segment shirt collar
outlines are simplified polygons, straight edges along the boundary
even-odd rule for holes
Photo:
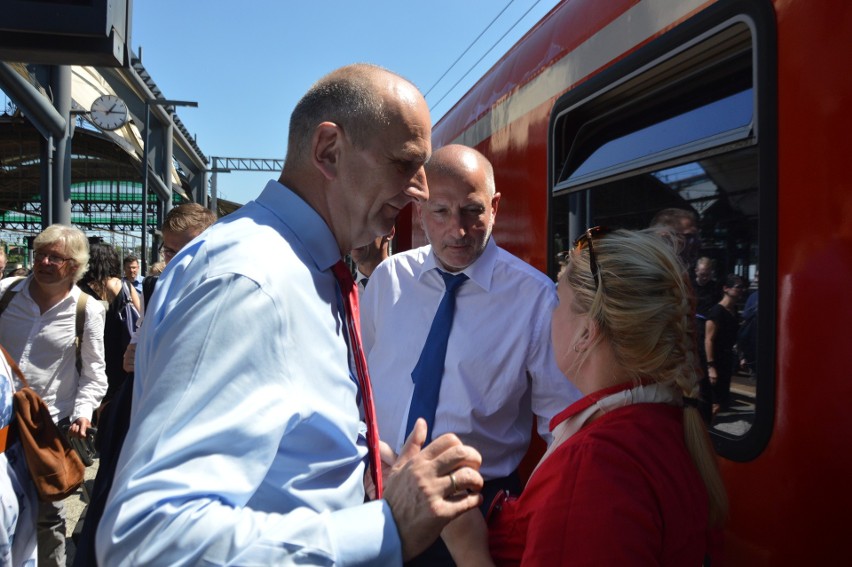
[[[267,209],[284,223],[305,248],[311,257],[317,268],[322,271],[330,269],[341,257],[337,242],[329,227],[318,213],[300,197],[287,187],[274,180],[270,180],[256,201],[261,206]]]
[[[30,274],[20,281],[9,287],[20,293],[29,300],[34,301],[30,292],[30,285],[34,278],[34,274]],[[69,297],[76,301],[82,291],[75,283],[69,292],[59,303],[60,303],[69,299]]]
[[[497,260],[499,254],[499,250],[493,237],[490,237],[482,254],[475,261],[460,272],[466,274],[471,281],[475,283],[486,292],[490,291],[494,270]],[[433,269],[445,270],[440,266],[431,246],[428,246],[428,254],[423,264],[423,268],[418,278],[421,279],[425,273]]]

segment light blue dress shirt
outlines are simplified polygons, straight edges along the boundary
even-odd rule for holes
[[[384,500],[364,503],[365,428],[359,416],[357,384],[350,377],[342,300],[331,267],[341,257],[336,241],[322,218],[293,192],[271,180],[259,198],[224,218],[185,247],[167,266],[152,298],[138,343],[131,423],[97,537],[98,559],[103,565],[401,565],[401,545],[389,506]]]

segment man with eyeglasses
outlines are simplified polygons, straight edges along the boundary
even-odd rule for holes
[[[502,488],[518,494],[521,486],[517,469],[530,445],[534,423],[543,439],[550,441],[549,420],[581,395],[557,367],[550,339],[550,319],[557,302],[554,283],[542,273],[498,246],[492,235],[501,194],[496,192],[493,168],[483,154],[463,145],[449,145],[436,150],[425,168],[430,198],[415,205],[429,245],[397,254],[380,264],[373,272],[364,294],[361,315],[365,351],[373,378],[381,439],[400,452],[414,418],[425,417],[433,439],[450,431],[482,454],[484,509]],[[466,532],[482,517],[476,509],[460,522],[452,523],[439,542],[408,565],[439,566],[482,564],[476,557],[462,555],[452,540],[473,541]],[[454,314],[447,323],[438,323],[445,300],[455,290]],[[429,364],[440,357],[432,346],[441,326],[444,330],[444,358]],[[432,394],[433,403],[423,403]]]
[[[163,241],[158,248],[166,266],[179,251],[216,221],[216,214],[198,203],[184,203],[171,209],[167,214],[161,229]],[[143,316],[155,288],[158,278],[158,274],[150,274],[143,279],[141,296],[143,308]],[[134,372],[134,362],[137,338],[138,332],[132,338],[124,357],[124,371],[129,372]]]
[[[0,342],[18,363],[32,388],[43,398],[55,422],[69,422],[68,435],[85,438],[94,411],[99,405],[107,389],[103,340],[105,310],[99,301],[80,301],[86,297],[75,284],[88,269],[89,250],[88,241],[83,232],[73,226],[51,225],[34,239],[35,254],[32,274],[23,279],[9,278],[0,282],[0,302],[8,301],[0,316]],[[65,565],[65,506],[60,502],[39,502],[38,549],[39,565]],[[76,323],[78,307],[82,305],[85,313],[78,368]]]
[[[138,258],[134,255],[127,255],[123,261],[123,267],[124,275],[123,280],[133,287],[141,297],[142,289],[142,283],[143,279],[139,272],[139,263]]]

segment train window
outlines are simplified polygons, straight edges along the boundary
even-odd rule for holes
[[[718,382],[701,390],[713,412],[709,427],[719,452],[738,461],[755,457],[765,444],[772,419],[773,369],[757,365],[773,358],[774,342],[757,339],[758,330],[770,327],[756,324],[756,296],[768,286],[759,282],[760,266],[773,258],[774,250],[766,250],[767,232],[774,221],[764,218],[771,192],[765,166],[773,143],[762,139],[762,133],[769,128],[757,58],[759,42],[757,27],[747,15],[740,14],[677,28],[558,101],[551,118],[550,163],[552,258],[588,226],[601,225],[639,230],[659,221],[659,212],[677,208],[694,221],[701,242],[687,260],[698,302],[699,353],[710,352],[722,368]],[[713,320],[714,330],[723,329],[718,310],[726,278],[736,276],[747,286],[736,297],[737,322],[724,321],[725,335],[715,331],[708,344],[702,337],[706,319]]]
[[[569,187],[581,184],[586,181],[609,176],[623,169],[634,169],[644,163],[658,162],[663,154],[675,154],[688,155],[693,153],[696,147],[710,147],[722,145],[729,141],[747,138],[750,134],[753,114],[753,93],[751,88],[711,102],[607,142],[595,151],[569,175],[563,186]]]

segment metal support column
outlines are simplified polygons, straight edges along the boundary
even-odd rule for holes
[[[70,118],[71,106],[71,66],[49,66],[38,68],[37,73],[42,84],[48,85],[48,90],[52,95],[52,104],[58,115],[65,123],[61,135],[50,135],[41,141],[41,170],[42,228],[58,223],[71,225],[71,155],[73,128]]]
[[[198,102],[161,99],[147,99],[145,103],[145,129],[143,149],[143,189],[142,232],[141,257],[143,273],[147,273],[146,263],[148,256],[147,246],[148,220],[147,201],[149,192],[150,122],[151,106],[181,106],[198,107]],[[171,209],[171,184],[170,173],[173,156],[173,121],[169,113],[163,135],[163,143],[158,146],[163,150],[162,167],[161,171],[167,171],[163,179],[168,194],[165,198],[168,202],[168,208]],[[152,249],[150,256],[155,257]]]
[[[71,161],[72,139],[74,128],[70,118],[71,104],[71,66],[57,66],[52,68],[50,83],[54,98],[53,103],[57,111],[66,121],[65,136],[56,140],[56,148],[54,162],[52,200],[52,213],[51,224],[59,223],[60,224],[71,225]]]
[[[211,185],[210,210],[218,214],[218,190],[217,186],[218,176],[218,157],[212,157],[212,180]]]

